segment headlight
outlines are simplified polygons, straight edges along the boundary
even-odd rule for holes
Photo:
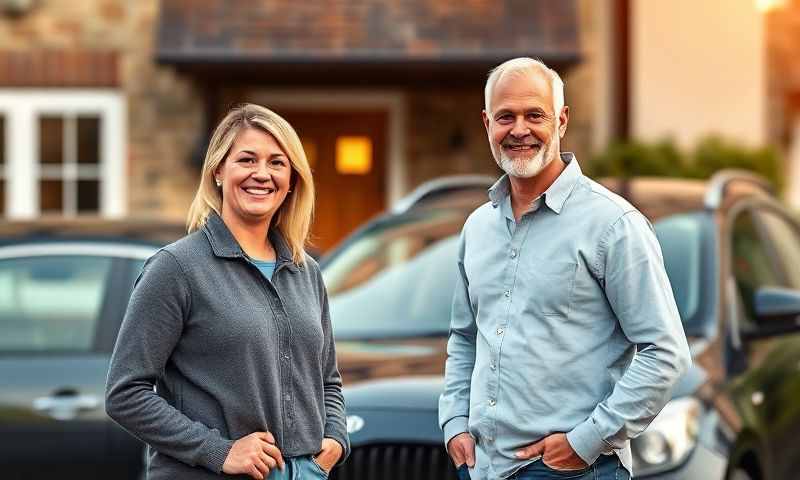
[[[702,409],[700,403],[696,398],[685,397],[672,400],[668,403],[645,431],[631,442],[634,463],[633,468],[636,476],[658,473],[669,470],[681,464],[693,450],[696,444],[699,427],[699,417]]]

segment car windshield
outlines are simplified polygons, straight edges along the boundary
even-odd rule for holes
[[[330,307],[336,336],[341,339],[356,339],[446,335],[449,327],[452,295],[457,277],[456,262],[458,235],[468,212],[457,210],[437,210],[424,212],[413,212],[374,223],[356,235],[323,262],[322,270],[330,296]],[[698,309],[701,284],[701,252],[702,224],[696,214],[683,214],[664,218],[654,225],[661,244],[666,266],[681,317],[687,322],[694,318]]]

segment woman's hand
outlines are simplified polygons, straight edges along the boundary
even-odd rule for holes
[[[283,470],[284,466],[284,461],[280,451],[275,444],[275,440],[272,434],[268,432],[256,432],[236,440],[226,458],[223,467],[223,472],[227,474],[245,474],[257,480],[262,480],[266,479],[270,471],[277,467]]]
[[[329,473],[333,467],[339,460],[343,453],[343,449],[341,445],[338,441],[328,438],[324,438],[322,441],[322,450],[314,457],[314,461],[327,473]]]

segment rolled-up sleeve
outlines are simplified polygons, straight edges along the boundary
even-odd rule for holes
[[[471,379],[475,363],[477,330],[475,314],[471,305],[468,288],[469,284],[464,267],[465,235],[463,231],[459,240],[458,259],[458,276],[454,293],[453,303],[445,369],[445,387],[439,401],[439,421],[444,433],[445,446],[454,436],[468,431]]]
[[[616,384],[610,396],[596,406],[590,417],[567,433],[568,440],[575,451],[588,464],[594,463],[600,454],[624,447],[625,442],[644,431],[667,402],[674,384],[690,365],[691,357],[658,242],[649,221],[637,211],[630,211],[610,225],[599,242],[594,274],[604,288],[606,297],[627,339],[637,346],[637,352],[628,368]]]

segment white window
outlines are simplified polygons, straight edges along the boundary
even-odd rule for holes
[[[118,218],[126,213],[126,189],[124,174],[126,170],[125,109],[124,96],[114,91],[104,90],[42,89],[0,89],[0,197],[0,215],[10,219],[25,219],[45,215],[61,215],[70,217],[85,213]]]

